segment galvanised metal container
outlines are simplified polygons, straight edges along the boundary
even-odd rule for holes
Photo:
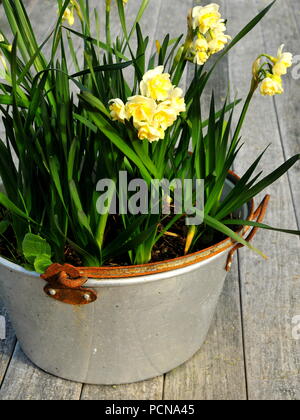
[[[38,275],[0,258],[0,293],[10,315],[11,320],[22,349],[35,365],[52,374],[70,380],[92,384],[119,384],[140,381],[163,374],[182,364],[197,352],[206,338],[225,279],[228,253],[235,245],[228,239],[213,247],[195,254],[164,263],[146,265],[134,268],[118,268],[119,278],[105,278],[105,272],[97,279],[90,279],[84,286],[93,289],[99,294],[96,302],[82,306],[72,306],[54,300],[47,296],[43,290],[45,283]],[[258,214],[253,212],[253,202],[241,208],[239,216],[253,220]],[[227,190],[232,188],[233,183],[228,181]],[[137,275],[146,272],[151,274]]]

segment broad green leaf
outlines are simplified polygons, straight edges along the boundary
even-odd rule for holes
[[[22,249],[24,256],[29,263],[34,264],[36,258],[42,256],[47,256],[50,261],[51,257],[51,248],[47,241],[38,235],[35,235],[31,233],[27,233],[23,241],[22,245]]]
[[[47,255],[40,255],[36,257],[33,264],[34,264],[34,268],[37,273],[43,274],[52,263],[51,258]]]

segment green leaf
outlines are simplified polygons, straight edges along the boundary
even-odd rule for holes
[[[118,235],[116,239],[109,243],[105,249],[104,249],[102,254],[105,258],[110,256],[125,245],[125,244],[129,242],[135,231],[139,231],[139,229],[142,223],[146,221],[147,216],[142,214],[139,218],[132,223],[122,232]]]
[[[287,234],[291,234],[300,236],[300,231],[298,230],[291,230],[279,228],[275,228],[265,224],[251,221],[229,219],[227,220],[222,220],[222,223],[226,225],[231,225],[248,226],[255,227],[268,230],[285,233]]]
[[[128,37],[128,43],[136,29],[137,22],[138,23],[139,23],[148,5],[150,0],[142,0],[140,8],[137,14],[137,16],[131,29],[130,33]],[[126,49],[126,46],[125,47]]]
[[[64,207],[67,213],[67,208],[65,203],[64,196],[61,183],[60,168],[60,164],[59,160],[57,156],[51,156],[49,161],[50,169],[53,181],[56,188],[59,196]]]
[[[129,62],[122,63],[110,64],[98,66],[93,67],[93,71],[96,73],[97,72],[103,71],[107,71],[111,72],[124,69],[132,65],[133,63],[133,61],[127,61]],[[70,78],[73,78],[89,74],[91,74],[91,69],[85,69],[85,70],[75,73],[70,76]]]
[[[84,226],[91,236],[93,237],[93,233],[90,226],[89,220],[82,207],[82,206],[79,194],[74,180],[70,180],[72,181],[69,181],[70,193],[74,204],[76,208],[78,220],[81,225]]]
[[[17,180],[18,176],[10,151],[0,139],[0,178],[2,179],[4,187],[8,195],[9,195],[16,203],[18,199],[18,195],[16,189]]]
[[[90,105],[95,108],[102,112],[105,115],[110,118],[110,114],[105,106],[100,100],[100,99],[95,97],[95,96],[88,92],[84,92],[78,96]]]
[[[39,224],[36,222],[31,218],[24,212],[21,210],[11,201],[9,199],[5,194],[1,193],[0,194],[0,204],[10,211],[15,215],[32,222],[32,223],[37,224]]]
[[[110,53],[113,54],[119,58],[120,58],[126,61],[129,61],[129,59],[123,54],[119,51],[110,47],[106,44],[98,40],[80,33],[68,27],[64,27],[63,25],[63,28],[77,36],[83,39],[87,42],[94,44]]]
[[[236,233],[226,226],[223,223],[208,215],[205,215],[204,218],[205,223],[214,229],[222,233],[227,236],[228,236],[235,241],[247,247],[266,259],[267,257],[260,251],[256,248],[251,245],[251,243],[246,241],[243,237]]]
[[[123,0],[117,0],[118,9],[119,15],[120,20],[123,32],[126,39],[126,40],[128,39],[128,35],[126,21],[125,13],[124,9],[124,5]]]
[[[1,220],[0,223],[0,235],[3,235],[7,230],[10,225],[10,222],[6,220]]]
[[[119,135],[114,129],[108,121],[104,119],[101,115],[93,112],[89,112],[90,117],[102,133],[106,135],[111,142],[122,151],[127,158],[131,160],[136,164],[140,171],[143,177],[148,184],[151,182],[151,177],[143,162],[126,142]]]
[[[43,257],[47,256],[50,261],[51,257],[51,248],[47,241],[38,235],[35,235],[31,233],[27,233],[23,241],[22,245],[22,249],[24,256],[29,263],[34,264],[35,261],[37,257],[39,257],[43,256]]]
[[[43,272],[44,274],[47,269],[52,263],[51,258],[47,255],[40,255],[36,257],[34,261],[34,268],[36,272],[42,274]]]
[[[13,105],[13,101],[14,101],[12,96],[7,94],[1,94],[0,97],[0,104],[5,105]],[[18,107],[27,108],[29,107],[29,101],[26,101],[22,98],[17,98],[16,101]]]
[[[264,178],[250,189],[245,188],[245,190],[234,200],[228,203],[221,211],[217,213],[216,218],[220,220],[227,216],[233,211],[239,208],[268,187],[276,181],[288,171],[296,162],[300,160],[300,153],[291,158],[270,174]]]
[[[73,114],[74,118],[81,122],[84,125],[88,128],[95,133],[97,133],[97,127],[93,124],[87,119],[85,118],[81,115],[74,113]]]
[[[21,74],[18,79],[18,85],[21,85],[26,76],[28,76],[31,66],[33,65],[37,58],[40,54],[43,48],[46,44],[53,34],[53,31],[52,31],[42,44],[39,47],[32,56],[23,69]]]

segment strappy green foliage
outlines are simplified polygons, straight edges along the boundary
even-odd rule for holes
[[[250,225],[247,221],[232,220],[229,216],[274,182],[299,160],[300,155],[294,157],[259,182],[255,172],[262,155],[253,164],[225,199],[221,199],[226,179],[241,146],[241,129],[252,95],[247,98],[237,128],[233,124],[233,115],[239,102],[230,103],[226,100],[221,110],[216,109],[213,94],[208,121],[201,118],[201,95],[219,60],[258,24],[273,5],[268,6],[243,29],[220,55],[217,63],[210,69],[209,61],[205,67],[196,68],[194,78],[186,93],[187,110],[167,132],[164,140],[150,144],[132,138],[130,128],[111,120],[108,107],[110,98],[119,98],[123,100],[138,93],[138,85],[144,73],[155,66],[162,64],[171,75],[174,84],[179,84],[187,64],[185,57],[180,54],[183,35],[171,40],[168,34],[161,43],[161,48],[146,62],[147,51],[151,48],[148,38],[143,35],[140,22],[149,0],[141,0],[133,26],[128,28],[122,0],[111,2],[111,7],[117,7],[123,34],[113,41],[110,30],[110,11],[106,10],[106,39],[100,39],[99,16],[104,10],[90,11],[88,1],[78,0],[82,14],[81,31],[69,27],[61,20],[70,0],[58,0],[59,13],[52,31],[42,44],[38,44],[22,0],[3,0],[3,4],[14,38],[9,41],[4,33],[0,48],[8,64],[8,78],[0,84],[0,104],[6,136],[0,140],[0,175],[4,183],[5,193],[0,193],[1,214],[0,235],[5,238],[6,232],[11,228],[16,240],[16,247],[11,251],[13,260],[27,265],[42,272],[50,260],[63,263],[66,244],[74,249],[88,266],[104,265],[113,257],[127,254],[131,263],[148,263],[153,247],[161,237],[182,215],[164,224],[164,215],[99,215],[95,207],[99,194],[96,190],[97,181],[107,178],[117,181],[119,171],[127,171],[131,178],[142,178],[149,184],[152,179],[201,178],[205,180],[205,208],[204,223],[196,229],[190,251],[199,248],[203,237],[209,232],[213,239],[215,233],[220,232],[245,245],[245,240],[231,230],[230,225]],[[75,39],[83,44],[85,54],[78,54],[73,44]],[[134,75],[132,83],[127,82],[124,75],[128,67]],[[43,55],[44,47],[52,42],[50,58]],[[251,223],[251,226],[272,229],[266,225]],[[72,57],[72,66],[68,62],[67,57]]]

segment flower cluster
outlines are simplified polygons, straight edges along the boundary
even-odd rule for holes
[[[229,35],[225,35],[226,28],[224,19],[222,19],[219,10],[220,6],[213,3],[206,6],[200,6],[194,7],[191,14],[190,29],[190,33],[192,33],[192,41],[188,51],[187,58],[191,61],[200,65],[204,65],[211,55],[215,54],[222,50],[231,38]]]
[[[263,96],[273,96],[277,94],[282,94],[284,91],[282,81],[282,76],[287,74],[287,69],[292,66],[293,60],[293,55],[288,52],[283,52],[284,46],[282,44],[278,51],[277,57],[273,57],[265,54],[261,55],[255,62],[253,68],[253,77],[257,84],[261,83],[260,87],[260,91]],[[265,57],[270,61],[261,65],[261,64],[261,57]]]
[[[172,85],[169,74],[164,73],[164,67],[160,66],[152,70],[148,71],[144,76],[140,85],[140,95],[134,96],[129,98],[126,104],[120,99],[114,99],[110,101],[110,112],[113,120],[123,123],[132,120],[135,128],[138,130],[138,138],[142,140],[146,139],[150,142],[157,141],[165,138],[165,131],[174,124],[180,113],[186,111],[186,107],[182,89]]]

